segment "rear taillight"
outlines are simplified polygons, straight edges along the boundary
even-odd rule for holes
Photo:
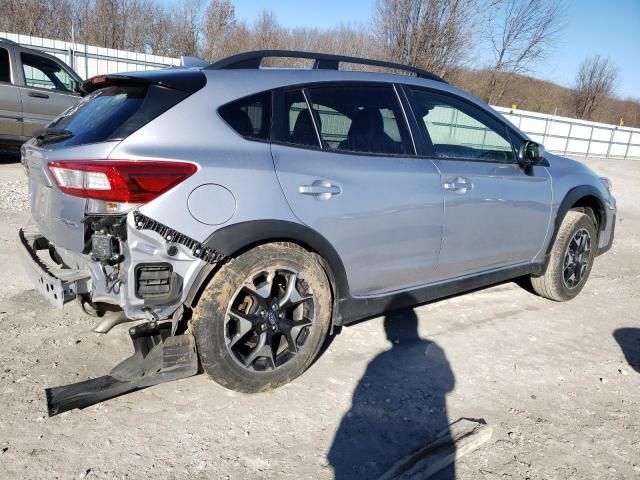
[[[127,204],[142,204],[147,203],[166,192],[192,175],[197,171],[197,167],[191,163],[168,161],[61,161],[49,162],[48,167],[52,174],[59,189],[66,194],[90,199]]]

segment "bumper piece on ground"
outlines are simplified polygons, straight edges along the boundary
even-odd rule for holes
[[[46,389],[46,393],[49,416],[53,416],[75,408],[81,409],[109,399],[154,385],[192,376],[198,372],[198,364],[195,340],[191,333],[177,336],[169,336],[171,331],[171,323],[150,322],[131,327],[129,332],[134,345],[134,354],[119,364],[107,375],[78,383]]]

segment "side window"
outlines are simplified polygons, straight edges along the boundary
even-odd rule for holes
[[[219,114],[230,127],[243,137],[267,140],[270,134],[271,100],[271,92],[264,92],[259,94],[244,98],[225,105],[219,108]]]
[[[422,90],[410,89],[412,107],[421,127],[433,144],[433,150],[436,157],[476,160],[482,161],[507,163],[516,161],[512,145],[509,139],[506,127],[488,117],[478,110],[462,102],[445,96]]]
[[[30,87],[36,87],[67,92],[74,92],[75,82],[72,76],[57,63],[41,56],[25,53],[21,53],[21,58],[26,85]]]
[[[319,142],[311,112],[309,110],[303,94],[301,90],[287,91],[282,95],[282,99],[280,105],[284,108],[278,109],[283,113],[275,117],[280,116],[279,124],[275,129],[273,140],[284,143],[307,146],[319,147]]]
[[[10,62],[8,50],[4,49],[5,48],[0,48],[0,82],[4,82],[11,83],[10,70]]]
[[[317,116],[324,149],[392,155],[413,155],[413,149],[395,93],[391,86],[377,86],[354,85],[348,86],[313,87],[308,89],[309,99]]]

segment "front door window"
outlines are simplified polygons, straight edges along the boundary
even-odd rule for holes
[[[473,108],[458,100],[424,90],[413,89],[412,94],[412,107],[418,119],[420,126],[428,136],[432,144],[434,156],[441,158],[446,158],[494,162],[511,163],[515,161],[514,151],[505,127],[493,121],[485,115]]]
[[[25,82],[27,86],[61,91],[70,93],[74,91],[75,81],[71,75],[59,64],[47,58],[36,55],[25,53],[21,53]]]

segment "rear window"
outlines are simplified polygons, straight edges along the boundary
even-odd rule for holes
[[[219,114],[230,127],[243,137],[267,140],[270,135],[271,95],[269,91],[259,94],[244,98],[223,106],[219,108]]]
[[[70,131],[74,136],[62,141],[48,144],[51,148],[59,148],[115,140],[122,140],[190,95],[185,92],[156,85],[130,85],[122,86],[115,85],[100,89],[83,98],[79,103],[68,109],[48,127]]]

